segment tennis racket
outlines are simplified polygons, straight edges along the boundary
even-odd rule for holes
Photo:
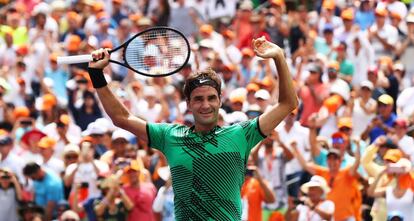
[[[181,70],[189,60],[190,54],[190,46],[188,41],[182,33],[172,28],[166,27],[153,27],[145,30],[135,35],[123,44],[108,52],[111,54],[119,50],[123,50],[121,55],[123,61],[119,61],[110,59],[109,61],[125,67],[139,74],[151,77],[159,77],[171,75]],[[66,64],[85,63],[93,60],[92,55],[77,55],[75,56],[63,56],[57,58],[57,64]]]

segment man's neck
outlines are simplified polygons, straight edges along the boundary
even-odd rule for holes
[[[214,124],[208,125],[204,125],[196,124],[194,128],[194,132],[203,134],[207,134],[208,133],[215,128],[217,124],[216,123]]]

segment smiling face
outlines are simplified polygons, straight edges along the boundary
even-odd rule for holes
[[[216,126],[218,119],[218,112],[221,105],[221,101],[219,97],[218,93],[216,89],[210,86],[202,86],[194,89],[191,94],[189,100],[187,100],[187,105],[188,109],[192,111],[195,121],[195,127],[196,131],[206,131],[210,130]]]

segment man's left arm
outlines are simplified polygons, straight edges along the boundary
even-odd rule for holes
[[[266,112],[259,117],[259,123],[261,132],[265,135],[269,135],[274,128],[289,114],[298,106],[298,100],[293,84],[288,67],[284,55],[284,51],[278,46],[268,41],[263,37],[253,40],[253,47],[256,55],[265,59],[272,58],[276,65],[279,77],[279,98],[278,103],[274,105]]]

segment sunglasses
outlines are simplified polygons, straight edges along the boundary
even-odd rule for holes
[[[348,132],[352,129],[347,127],[346,127],[342,127],[338,129],[342,132]]]
[[[65,159],[70,160],[77,159],[78,157],[78,155],[67,155],[66,154]]]
[[[332,143],[335,144],[343,144],[344,143],[344,139],[340,138],[332,138]]]

